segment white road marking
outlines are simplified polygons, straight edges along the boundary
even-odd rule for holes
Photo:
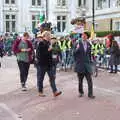
[[[18,115],[11,109],[5,104],[4,103],[0,103],[0,107],[2,108],[11,115],[14,120],[22,120],[22,117],[21,119],[19,115]]]

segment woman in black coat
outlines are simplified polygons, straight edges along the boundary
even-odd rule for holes
[[[2,48],[0,48],[0,69],[1,67],[1,60],[4,55],[4,52]]]
[[[120,51],[117,41],[113,40],[110,48],[110,58],[109,62],[110,68],[110,73],[117,73],[118,69],[118,65],[120,64],[120,52],[119,54]],[[115,69],[112,68],[115,67]]]

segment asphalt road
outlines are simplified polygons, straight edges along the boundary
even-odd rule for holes
[[[87,83],[85,79],[84,82],[84,89],[85,93],[84,97],[80,98],[78,96],[78,82],[77,77],[75,73],[71,71],[67,72],[58,72],[56,81],[58,89],[62,90],[62,95],[56,98],[53,97],[52,91],[50,87],[47,75],[46,75],[44,83],[44,92],[46,95],[46,97],[42,98],[38,96],[38,94],[36,86],[36,69],[32,66],[31,66],[29,74],[27,86],[28,86],[28,90],[27,92],[23,92],[21,91],[21,87],[19,81],[19,73],[16,62],[16,58],[14,57],[5,57],[2,62],[3,64],[1,69],[0,70],[0,120],[120,120],[120,73],[116,74],[111,74],[104,70],[99,70],[99,74],[97,78],[93,78],[94,88],[94,94],[96,97],[96,99],[92,100],[87,97]]]

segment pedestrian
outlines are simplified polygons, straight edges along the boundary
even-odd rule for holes
[[[23,38],[19,39],[14,42],[13,49],[14,53],[16,54],[18,66],[20,71],[20,80],[22,88],[22,91],[26,91],[27,89],[26,90],[26,85],[28,74],[31,61],[33,61],[34,57],[33,59],[33,52],[34,54],[33,50],[34,52],[31,41],[29,39],[29,35],[26,31],[23,35]]]
[[[118,69],[118,65],[120,64],[120,51],[119,46],[117,42],[118,41],[113,40],[111,45],[110,48],[110,58],[109,62],[110,68],[110,72],[108,73],[117,73]],[[115,67],[115,69],[112,68]]]
[[[94,95],[93,97],[93,86],[91,74],[92,73],[91,62],[91,46],[89,42],[88,41],[89,36],[87,32],[83,32],[85,33],[82,33],[82,41],[81,41],[78,43],[77,43],[75,48],[74,51],[75,67],[75,71],[77,74],[79,82],[79,97],[82,97],[84,95],[83,86],[83,78],[86,77],[88,85],[88,97],[92,99],[96,98],[95,97]]]
[[[0,39],[0,69],[1,67],[1,62],[3,57],[5,53],[4,49],[4,45],[3,36],[1,34]]]
[[[4,55],[3,50],[4,49],[0,48],[0,69],[1,67],[1,63],[3,55]]]
[[[60,56],[59,56],[61,51],[60,47],[59,47],[57,38],[53,35],[51,38],[52,50],[52,60],[53,64],[52,62],[54,74],[55,78],[56,76],[56,69],[58,64],[60,60]]]
[[[6,33],[5,36],[4,45],[5,43],[5,49],[6,55],[11,56],[12,54],[12,50],[13,40],[13,36],[12,36],[8,33]]]
[[[37,65],[37,84],[39,95],[39,96],[43,97],[46,95],[43,92],[43,83],[45,74],[47,71],[47,73],[49,77],[50,84],[53,92],[53,94],[55,97],[61,94],[62,92],[57,90],[55,82],[55,76],[53,66],[52,53],[51,40],[50,42],[51,38],[51,33],[47,31],[44,31],[42,34],[43,38],[42,42],[41,40],[38,46],[36,51]]]

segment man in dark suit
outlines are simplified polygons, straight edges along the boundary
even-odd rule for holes
[[[85,33],[82,33],[82,40],[78,43],[75,45],[74,53],[75,65],[75,72],[77,72],[77,74],[79,81],[79,93],[80,95],[78,96],[82,97],[84,95],[83,86],[83,80],[84,76],[86,77],[88,85],[88,97],[92,99],[96,98],[95,97],[94,95],[93,97],[93,86],[91,74],[92,73],[91,62],[91,46],[89,42],[88,43],[88,38],[89,36],[87,32],[83,32]]]

